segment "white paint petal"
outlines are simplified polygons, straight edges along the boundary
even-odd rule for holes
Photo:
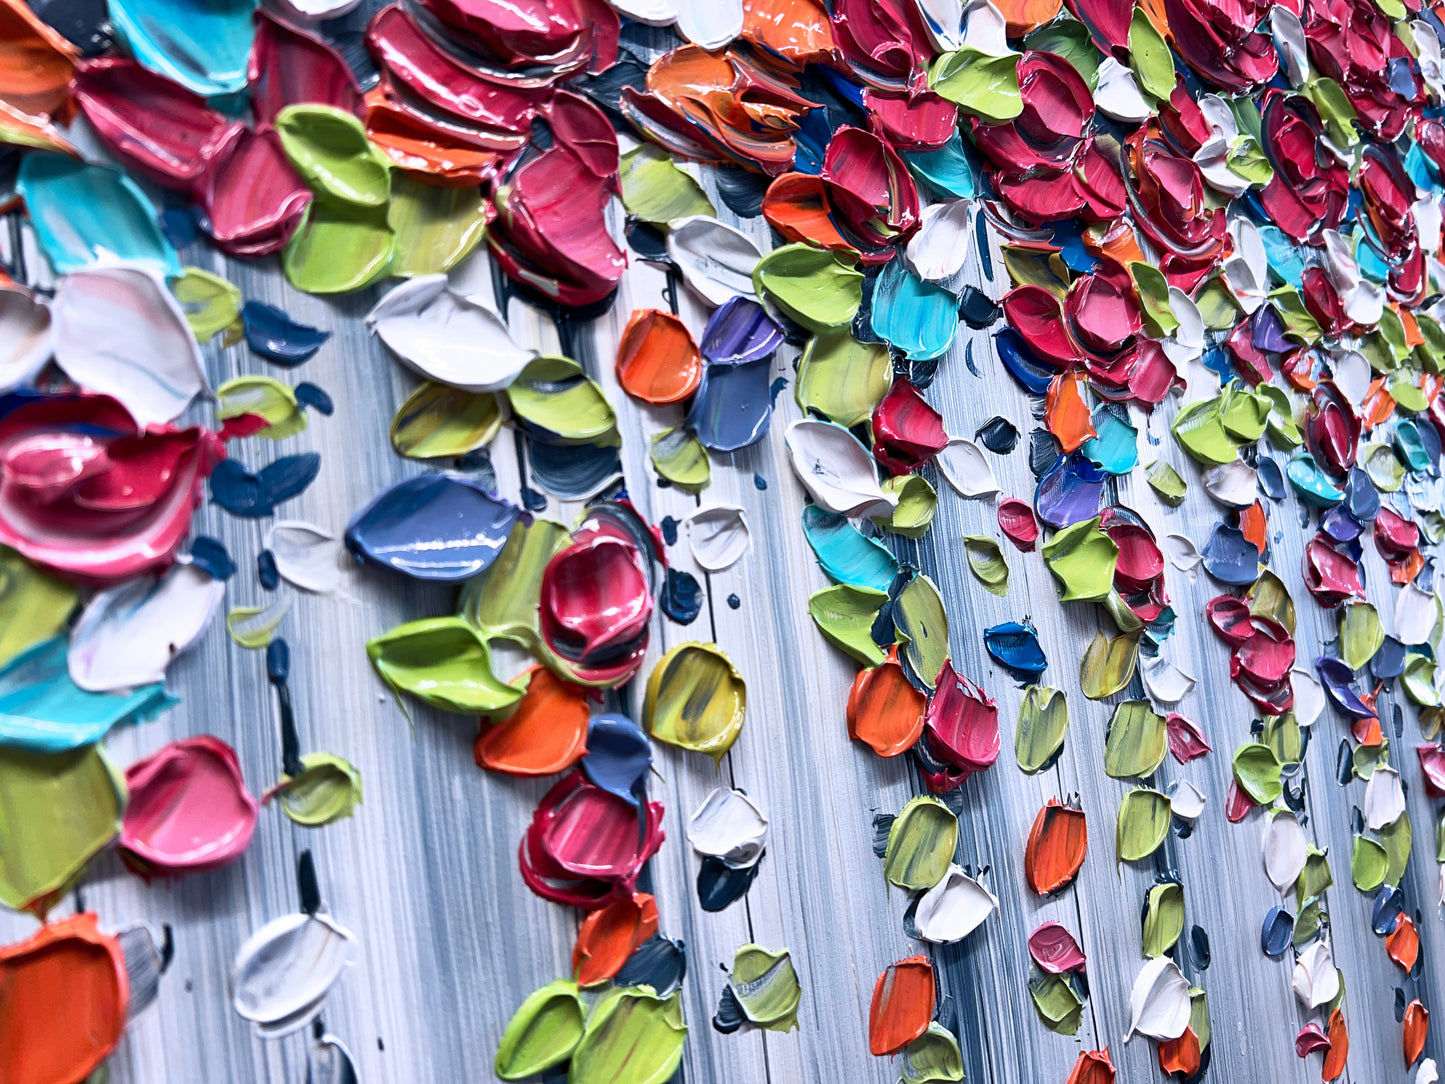
[[[709,51],[715,51],[726,46],[741,34],[743,27],[743,0],[682,0],[676,20],[677,31],[691,43]]]
[[[1435,1059],[1426,1057],[1421,1061],[1415,1077],[1414,1084],[1439,1084],[1440,1078]]]
[[[356,938],[324,913],[313,915],[298,913],[275,919],[252,934],[238,951],[232,971],[233,1008],[242,1018],[252,1022],[265,1037],[274,1038],[301,1029],[321,1012],[328,992],[351,961]]]
[[[1178,326],[1161,344],[1162,349],[1181,377],[1185,377],[1188,364],[1202,357],[1205,341],[1205,331],[1203,318],[1195,302],[1183,291],[1170,285],[1168,294],[1170,312],[1178,322]]]
[[[1263,303],[1268,286],[1268,260],[1262,237],[1254,223],[1240,214],[1229,219],[1228,227],[1235,254],[1224,262],[1225,281],[1235,295],[1246,314],[1252,314]]]
[[[1114,119],[1128,123],[1141,123],[1152,115],[1152,109],[1141,94],[1132,71],[1111,56],[1103,59],[1098,68],[1098,83],[1095,93],[1095,101],[1099,110]]]
[[[1327,943],[1321,940],[1308,945],[1297,957],[1292,978],[1292,988],[1296,996],[1306,1008],[1312,1010],[1329,1003],[1338,995],[1340,987],[1338,972],[1333,962],[1332,955]]]
[[[1204,794],[1188,780],[1178,780],[1170,788],[1171,810],[1173,815],[1192,822],[1203,814],[1207,800]]]
[[[876,458],[848,430],[836,424],[814,420],[801,420],[790,424],[785,436],[793,467],[800,481],[816,503],[830,512],[845,516],[868,515],[887,515],[897,505],[897,497],[884,492],[878,480]]]
[[[1144,966],[1135,981],[1130,997],[1131,1022],[1125,1037],[1125,1043],[1136,1033],[1160,1040],[1176,1039],[1184,1033],[1189,1023],[1191,1008],[1188,983],[1176,963],[1166,955],[1149,960]]]
[[[0,394],[30,382],[39,372],[52,355],[53,342],[50,310],[47,301],[19,285],[0,286]]]
[[[1165,536],[1163,549],[1171,564],[1182,571],[1191,572],[1201,563],[1202,557],[1192,540],[1180,533],[1172,533]]]
[[[82,689],[98,692],[128,689],[164,680],[167,666],[200,638],[224,597],[224,584],[192,564],[176,564],[163,577],[143,576],[97,593],[85,607],[71,634],[67,662],[71,680]]]
[[[1318,718],[1326,703],[1326,697],[1322,686],[1310,672],[1299,669],[1292,669],[1290,675],[1294,696],[1293,714],[1297,723],[1302,727],[1308,728]]]
[[[451,289],[445,274],[417,276],[389,291],[366,316],[366,324],[406,366],[426,377],[458,389],[477,392],[497,391],[507,387],[538,353],[514,342],[504,321],[491,310]]]
[[[167,422],[179,416],[196,396],[208,391],[201,351],[181,308],[162,281],[148,270],[129,266],[106,266],[76,271],[62,278],[52,309],[55,362],[84,389],[115,397],[141,426]]]
[[[1257,495],[1257,471],[1239,458],[1231,463],[1211,467],[1203,473],[1202,484],[1211,497],[1227,507],[1244,508],[1254,503]]]
[[[755,803],[741,791],[718,788],[711,792],[690,819],[687,837],[694,849],[701,855],[715,857],[734,868],[747,868],[758,862],[765,844],[768,820]]]
[[[1300,17],[1288,8],[1281,5],[1275,5],[1270,12],[1270,29],[1291,87],[1299,88],[1308,80],[1310,72],[1305,36]]]
[[[621,15],[634,21],[653,26],[670,26],[678,20],[681,4],[680,0],[609,0],[610,6]]]
[[[1192,691],[1196,684],[1195,679],[1172,664],[1162,653],[1147,657],[1141,653],[1139,663],[1142,681],[1151,699],[1157,703],[1171,707],[1177,704]]]
[[[1292,890],[1305,866],[1307,854],[1307,842],[1303,829],[1295,815],[1289,812],[1279,812],[1270,817],[1264,829],[1262,844],[1263,860],[1267,876],[1276,889],[1283,894]]]
[[[937,457],[938,465],[949,484],[962,496],[968,499],[983,499],[1002,492],[983,450],[969,439],[954,437]]]
[[[348,14],[359,6],[361,0],[279,0],[280,5],[285,12],[303,21],[335,18]]]
[[[1366,788],[1362,810],[1367,827],[1373,831],[1378,831],[1398,820],[1405,811],[1405,798],[1398,771],[1387,765],[1380,765],[1371,775]]]
[[[743,507],[728,505],[719,505],[701,509],[685,521],[692,555],[699,567],[711,572],[724,570],[737,562],[749,549],[750,535]]]
[[[336,535],[309,523],[293,520],[282,520],[275,523],[268,531],[264,543],[275,559],[277,570],[282,577],[298,588],[320,594],[332,593],[340,588],[342,580],[342,543]]]
[[[962,0],[916,0],[916,5],[926,32],[936,51],[940,53],[957,51],[962,46],[964,7]]]
[[[1439,616],[1438,600],[1433,592],[1425,591],[1415,583],[1404,584],[1397,597],[1394,618],[1395,637],[1407,646],[1423,644],[1429,641]]]
[[[708,216],[691,216],[672,224],[667,239],[667,252],[690,287],[713,306],[719,306],[735,296],[753,297],[752,273],[761,256],[753,242],[739,231]]]
[[[972,220],[972,201],[959,199],[933,203],[924,210],[918,230],[908,243],[905,252],[908,265],[920,278],[935,282],[942,282],[960,273],[966,265],[971,251],[968,241]]]
[[[960,940],[984,923],[998,908],[998,900],[987,888],[956,865],[951,865],[945,877],[920,897],[913,919],[923,940],[935,943],[952,943]]]
[[[1341,350],[1331,354],[1331,365],[1335,384],[1354,407],[1361,408],[1368,393],[1370,384],[1374,376],[1368,361],[1356,350]]]

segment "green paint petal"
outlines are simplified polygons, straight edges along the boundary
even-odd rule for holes
[[[652,738],[677,747],[707,754],[719,761],[740,735],[746,712],[746,688],[743,678],[716,644],[693,643],[677,644],[660,659],[648,680],[643,709],[644,724]]]
[[[1196,987],[1190,990],[1191,1002],[1191,1014],[1189,1027],[1193,1031],[1200,1044],[1201,1052],[1208,1047],[1212,1037],[1212,1030],[1206,992],[1201,988]]]
[[[503,682],[492,670],[490,648],[479,632],[460,617],[439,617],[405,623],[368,642],[366,652],[378,674],[397,693],[408,692],[420,700],[443,711],[473,715],[492,715],[516,704],[525,690]]]
[[[282,439],[298,434],[307,428],[306,412],[299,406],[292,388],[276,379],[265,376],[242,376],[220,385],[215,393],[218,400],[217,417],[223,421],[250,414],[261,417],[268,422],[267,428],[261,429],[256,435],[272,439]]]
[[[1319,340],[1323,330],[1306,306],[1300,293],[1292,286],[1286,285],[1273,290],[1268,296],[1282,322],[1285,336],[1304,346],[1310,346]]]
[[[285,777],[275,793],[284,814],[293,822],[308,827],[321,827],[349,817],[362,801],[362,785],[360,772],[344,758],[328,753],[310,753],[301,756],[302,772],[294,777]]]
[[[1375,607],[1367,602],[1358,602],[1345,606],[1342,617],[1340,641],[1341,658],[1351,669],[1360,670],[1372,659],[1384,642],[1384,631]]]
[[[258,650],[269,645],[281,623],[290,611],[292,601],[289,596],[283,596],[276,601],[262,607],[236,607],[227,612],[226,623],[228,634],[239,646],[252,650]]]
[[[935,1022],[931,1022],[924,1034],[902,1050],[901,1084],[954,1084],[964,1079],[964,1064],[958,1041],[952,1033]]]
[[[1238,748],[1232,762],[1234,778],[1244,792],[1256,803],[1268,807],[1282,796],[1282,766],[1275,752],[1267,745],[1256,743],[1245,743]]]
[[[536,517],[529,526],[520,520],[515,523],[501,552],[487,569],[464,585],[459,604],[459,614],[478,629],[495,634],[507,634],[527,644],[538,643],[538,612],[543,574],[552,557],[568,543],[568,528],[553,520]]]
[[[831,643],[865,666],[877,666],[885,660],[885,653],[873,640],[871,632],[874,622],[889,597],[885,591],[847,585],[836,585],[816,591],[809,599],[808,610],[819,629]]]
[[[1271,570],[1266,568],[1250,590],[1247,598],[1252,616],[1266,617],[1279,622],[1293,636],[1296,625],[1296,613],[1292,597],[1280,577]]]
[[[78,880],[90,859],[118,835],[126,799],[126,784],[98,746],[89,746],[54,756],[33,755],[14,748],[0,748],[0,904],[15,910],[30,909],[42,914],[61,893]]]
[[[390,432],[393,449],[407,458],[423,459],[460,457],[489,444],[500,430],[502,418],[500,401],[494,393],[475,393],[424,380],[410,395],[395,415]]]
[[[1165,504],[1171,507],[1177,507],[1183,503],[1187,490],[1187,484],[1174,468],[1162,459],[1158,459],[1148,470],[1147,479],[1151,487]]]
[[[1237,455],[1238,445],[1224,428],[1220,400],[1215,398],[1188,404],[1179,410],[1171,426],[1171,431],[1177,443],[1195,460],[1206,465],[1221,465],[1232,463]]]
[[[794,397],[804,413],[816,413],[849,429],[867,420],[890,387],[893,373],[887,347],[879,343],[860,343],[846,329],[819,333],[810,339],[799,362]]]
[[[630,214],[647,223],[664,226],[676,220],[697,215],[715,216],[715,209],[697,182],[691,175],[678,167],[666,152],[649,143],[644,143],[621,157],[618,175],[624,207]]]
[[[400,276],[446,273],[477,248],[484,237],[488,206],[479,187],[445,186],[426,183],[399,171],[393,181],[387,220],[396,237],[394,259],[388,273]]]
[[[394,254],[395,237],[382,212],[330,205],[313,200],[282,254],[282,266],[288,281],[299,290],[315,294],[349,293],[370,284],[387,272]]]
[[[1092,700],[1099,700],[1115,694],[1124,689],[1132,679],[1137,667],[1139,637],[1137,633],[1123,634],[1109,639],[1102,631],[1096,631],[1082,658],[1080,666],[1080,686],[1085,696]]]
[[[1281,764],[1286,767],[1298,764],[1302,759],[1304,748],[1302,730],[1291,712],[1278,716],[1265,717],[1261,740],[1273,750]]]
[[[232,329],[239,336],[239,325],[243,296],[239,288],[224,278],[194,267],[187,267],[179,278],[171,280],[170,287],[198,341],[204,344],[221,331]]]
[[[795,243],[775,249],[763,256],[753,271],[754,289],[761,296],[766,294],[791,318],[808,329],[820,332],[848,326],[861,304],[863,275],[833,253],[801,243]]]
[[[1057,1033],[1067,1035],[1075,1035],[1081,1023],[1083,1000],[1066,977],[1035,970],[1029,978],[1029,992],[1039,1014],[1046,1026]]]
[[[904,645],[903,654],[918,679],[927,689],[932,690],[945,661],[950,657],[948,622],[941,597],[933,580],[919,572],[900,593],[895,603],[893,614],[896,629]]]
[[[1266,396],[1239,389],[1231,384],[1220,398],[1220,421],[1228,435],[1245,444],[1252,444],[1264,434],[1273,405]]]
[[[1029,50],[1055,53],[1065,59],[1087,82],[1092,92],[1098,89],[1098,71],[1101,59],[1098,49],[1094,46],[1086,27],[1076,19],[1054,20],[1025,36],[1024,43]]]
[[[1409,699],[1421,707],[1439,707],[1442,702],[1440,693],[1436,686],[1437,665],[1435,660],[1421,653],[1412,652],[1407,655],[1401,679],[1401,683]]]
[[[909,474],[886,479],[881,486],[884,492],[896,496],[898,503],[890,516],[882,519],[875,518],[874,522],[888,532],[916,539],[922,537],[930,526],[937,509],[937,493],[933,486],[919,474]]]
[[[1169,99],[1175,85],[1175,68],[1168,44],[1146,15],[1142,7],[1135,6],[1128,34],[1128,46],[1131,67],[1135,74],[1140,88],[1147,94],[1160,101]]]
[[[388,158],[369,141],[361,121],[353,114],[331,106],[310,103],[285,106],[276,116],[275,127],[287,157],[305,182],[319,198],[347,205],[373,209],[385,206],[390,196],[391,172]]]
[[[797,1012],[801,997],[801,987],[788,948],[772,951],[751,942],[742,946],[736,951],[731,978],[732,989],[748,1021],[757,1027],[772,1031],[787,1032],[797,1027]]]
[[[1029,774],[1036,773],[1052,762],[1062,748],[1069,726],[1067,702],[1062,690],[1034,685],[1025,690],[1020,706],[1015,739],[1015,754],[1020,769]]]
[[[1384,847],[1374,840],[1358,835],[1354,839],[1351,869],[1352,880],[1356,888],[1364,892],[1372,892],[1385,882],[1389,866],[1389,857]]]
[[[1167,882],[1152,887],[1147,894],[1142,936],[1143,952],[1146,957],[1153,958],[1165,955],[1175,946],[1182,932],[1185,915],[1185,904],[1182,886],[1176,882]]]
[[[1334,882],[1327,856],[1312,844],[1308,844],[1305,864],[1296,882],[1295,889],[1298,903],[1303,906],[1304,901],[1321,896]]]
[[[1000,56],[992,56],[976,48],[966,46],[956,52],[946,53],[936,59],[930,69],[929,84],[935,92],[986,123],[1001,124],[1019,116],[1024,108],[1017,68],[1019,54],[1011,53]]]
[[[561,439],[562,443],[575,444],[596,442],[616,433],[616,416],[605,394],[597,383],[586,376],[577,362],[564,357],[544,356],[531,361],[507,390],[513,413],[519,418]]]
[[[0,615],[0,665],[3,665],[30,648],[54,637],[64,629],[77,600],[77,591],[73,586],[38,569],[12,549],[0,545]]]
[[[1381,844],[1387,856],[1387,867],[1384,880],[1386,884],[1397,885],[1401,884],[1412,848],[1413,840],[1413,830],[1408,811],[1393,822],[1383,827],[1378,833]]]
[[[1128,700],[1117,704],[1109,725],[1105,748],[1104,762],[1106,774],[1114,778],[1147,777],[1159,768],[1167,749],[1167,729],[1164,717],[1154,712],[1147,700]]]
[[[572,1056],[567,1084],[663,1084],[671,1078],[680,1062],[687,1029],[683,1022],[680,995],[675,993],[664,999],[647,987],[624,987],[608,991],[593,1007],[587,1018],[584,1033]]]
[[[1168,280],[1156,266],[1142,262],[1130,262],[1129,269],[1142,305],[1145,323],[1153,337],[1163,338],[1177,329],[1179,324],[1169,305]]]
[[[1137,861],[1149,857],[1163,844],[1167,836],[1171,820],[1171,803],[1167,796],[1153,789],[1139,788],[1129,792],[1124,796],[1119,809],[1116,832],[1116,853],[1120,861]]]
[[[584,1034],[584,1011],[576,982],[559,979],[535,991],[523,1001],[510,1020],[499,1042],[494,1064],[497,1075],[504,1080],[525,1079],[566,1061],[577,1047]]]
[[[966,557],[971,571],[987,590],[998,597],[1006,597],[1008,588],[1009,570],[1002,549],[993,538],[982,535],[967,535],[964,539]]]
[[[653,465],[658,474],[675,485],[696,493],[707,487],[711,482],[710,462],[706,450],[694,434],[681,425],[652,435],[650,454]]]
[[[1052,573],[1065,588],[1059,601],[1094,601],[1106,598],[1110,591],[1119,554],[1118,547],[1099,527],[1098,517],[1059,530],[1040,548],[1040,552]]]
[[[937,798],[925,795],[911,799],[894,820],[890,830],[884,860],[884,876],[889,883],[910,891],[931,889],[942,880],[954,858],[958,839],[958,821],[954,814]]]

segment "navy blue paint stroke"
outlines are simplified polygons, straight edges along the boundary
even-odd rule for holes
[[[382,492],[353,518],[345,533],[345,545],[360,559],[420,580],[453,583],[473,577],[488,568],[500,553],[520,512],[514,505],[498,499],[466,476],[435,472],[407,479]]]
[[[722,911],[744,896],[756,878],[762,858],[760,854],[758,861],[747,867],[739,868],[731,867],[715,856],[707,856],[703,858],[696,883],[700,906],[703,911],[713,913]]]
[[[533,441],[530,448],[531,479],[544,491],[562,500],[582,500],[597,493],[610,478],[621,476],[620,447],[597,444],[564,445]]]
[[[1270,909],[1265,918],[1261,932],[1261,947],[1266,955],[1275,958],[1281,956],[1292,945],[1295,922],[1294,916],[1282,906],[1276,905]]]
[[[1362,719],[1375,717],[1375,712],[1366,706],[1353,686],[1355,672],[1340,659],[1325,656],[1315,658],[1315,667],[1328,700],[1339,712],[1348,717]]]
[[[1283,472],[1276,460],[1267,455],[1261,455],[1256,466],[1259,489],[1271,500],[1279,501],[1284,499],[1286,490]]]
[[[976,430],[975,439],[990,451],[1002,455],[1011,453],[1017,446],[1021,436],[1019,430],[1007,419],[996,414]]]
[[[732,1034],[740,1030],[746,1020],[744,1011],[730,985],[723,987],[718,1009],[712,1019],[712,1024],[715,1030],[722,1034]]]
[[[1386,635],[1380,647],[1370,661],[1370,671],[1376,679],[1384,681],[1399,677],[1403,672],[1407,651],[1406,647],[1394,636]]]
[[[257,577],[262,587],[269,591],[274,590],[279,586],[280,578],[279,571],[274,554],[268,549],[264,549],[258,554],[256,562],[257,570]]]
[[[581,759],[581,768],[590,782],[636,806],[646,794],[647,774],[653,761],[648,737],[637,724],[626,716],[618,713],[605,713],[591,717],[586,742],[587,754]]]
[[[697,579],[689,572],[668,567],[663,591],[658,603],[670,620],[681,625],[688,625],[698,617],[702,604],[702,591]]]
[[[334,403],[330,395],[317,385],[309,382],[302,382],[292,390],[299,405],[312,408],[324,416],[331,416],[334,411]]]
[[[655,935],[640,946],[625,963],[614,978],[614,984],[618,986],[650,985],[659,996],[666,997],[679,988],[686,973],[686,954],[684,942],[680,939],[673,940],[659,935]]]
[[[1387,936],[1393,932],[1404,912],[1403,894],[1398,886],[1383,885],[1378,889],[1373,903],[1371,923],[1374,933],[1379,936]]]
[[[993,339],[996,353],[1007,371],[1024,390],[1033,395],[1043,395],[1058,371],[1036,357],[1013,328],[1006,326],[994,334]]]
[[[1380,495],[1369,475],[1360,467],[1353,467],[1350,471],[1344,490],[1345,495],[1344,506],[1355,519],[1361,522],[1372,522],[1376,517],[1380,508]]]
[[[1228,524],[1221,523],[1216,525],[1209,539],[1200,551],[1204,568],[1216,580],[1229,586],[1250,586],[1259,578],[1259,552],[1253,543],[1245,539],[1239,528]]]
[[[331,333],[293,320],[284,310],[260,301],[248,301],[243,305],[241,314],[246,341],[252,351],[269,360],[286,367],[292,367],[309,360],[330,337]]]
[[[319,453],[311,452],[280,458],[254,475],[234,459],[223,460],[210,475],[209,486],[212,501],[233,515],[255,518],[272,514],[276,505],[302,493],[317,476],[320,466]]]
[[[1036,683],[1048,667],[1047,659],[1039,643],[1036,630],[1030,625],[1019,622],[1007,622],[986,629],[984,633],[984,644],[987,651],[1014,679],[1026,685]]]
[[[685,421],[708,451],[723,453],[736,451],[756,443],[767,433],[772,413],[772,395],[770,390],[771,360],[762,360],[732,365],[706,365],[700,385]]]
[[[236,567],[224,545],[219,540],[203,535],[198,535],[192,541],[190,550],[192,562],[214,579],[224,581],[229,579],[236,572]]]

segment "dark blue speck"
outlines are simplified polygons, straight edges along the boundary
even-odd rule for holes
[[[257,574],[262,587],[269,591],[277,588],[280,578],[274,554],[269,550],[262,550],[257,556]]]
[[[660,526],[665,543],[670,546],[675,545],[678,539],[678,521],[673,516],[666,516],[660,521]]]
[[[195,538],[191,546],[191,555],[193,563],[217,580],[228,580],[235,572],[235,566],[222,542],[210,537],[202,535]]]
[[[756,489],[760,491],[765,491],[768,487],[767,480],[755,472],[753,481]]]
[[[741,598],[736,594],[730,594],[726,600],[729,607],[734,610],[740,609],[741,604]]]

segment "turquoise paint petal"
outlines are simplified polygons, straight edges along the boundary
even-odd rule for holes
[[[877,541],[866,537],[843,517],[829,513],[813,504],[803,508],[803,529],[806,537],[824,571],[834,582],[887,592],[898,570],[898,563],[889,551]]]
[[[871,326],[874,333],[900,350],[911,360],[929,360],[943,355],[953,343],[958,327],[958,299],[949,291],[933,283],[924,281],[908,270],[900,259],[895,258],[885,266],[877,281],[872,299]]]
[[[140,64],[170,78],[198,94],[208,97],[239,92],[246,87],[247,65],[254,33],[254,0],[109,0],[108,7],[113,25]]]
[[[1109,474],[1124,475],[1132,471],[1138,462],[1137,429],[1123,416],[1107,405],[1102,405],[1093,412],[1092,420],[1097,436],[1088,440],[1082,445],[1081,450],[1086,457]]]
[[[170,277],[179,277],[183,271],[177,254],[160,229],[155,210],[135,183],[118,171],[99,166],[88,165],[59,154],[31,152],[21,161],[17,189],[23,198],[39,243],[56,274],[63,274],[103,262],[127,261],[137,263]]]
[[[1303,289],[1303,280],[1304,260],[1299,250],[1287,236],[1276,226],[1265,225],[1258,228],[1265,248],[1269,266],[1281,280],[1298,289]]]
[[[1328,508],[1343,502],[1344,494],[1315,462],[1310,454],[1302,452],[1290,458],[1286,468],[1286,475],[1291,485],[1303,501],[1317,508]]]
[[[59,636],[34,647],[0,669],[0,745],[19,748],[38,754],[56,754],[100,741],[116,724],[145,721],[178,702],[166,694],[163,683],[148,684],[125,694],[95,693],[82,690],[70,680],[67,665],[68,640]]]
[[[955,132],[944,146],[934,151],[907,153],[902,155],[912,173],[937,197],[973,198],[979,195],[978,171],[973,164],[959,134]]]

